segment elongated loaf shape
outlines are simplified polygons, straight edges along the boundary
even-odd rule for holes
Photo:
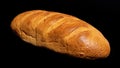
[[[105,58],[109,56],[110,52],[110,47],[109,43],[105,37],[103,36],[101,32],[91,25],[82,20],[70,15],[65,14],[56,12],[41,10],[30,10],[32,11],[27,11],[20,14],[14,18],[11,24],[11,26],[12,30],[16,32],[21,39],[36,46],[44,47],[54,51],[62,54],[66,54],[72,56],[85,59],[91,59]]]

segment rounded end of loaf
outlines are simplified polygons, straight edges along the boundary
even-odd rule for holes
[[[85,46],[86,46],[86,50],[85,53],[86,51],[86,56],[89,58],[97,59],[98,58],[107,58],[109,56],[110,52],[110,45],[108,41],[103,35],[101,32],[94,28],[94,29],[87,32],[91,32],[86,36],[86,39],[83,34],[83,36],[81,36],[81,41],[83,41]]]
[[[88,37],[89,38],[84,38],[84,36],[81,37],[81,39],[83,42],[88,40],[92,40],[88,42],[85,42],[84,45],[86,46],[85,50],[86,48],[85,55],[86,53],[86,58],[90,59],[88,58],[92,59],[105,58],[107,58],[109,56],[110,52],[110,45],[106,38],[103,37],[96,34],[94,35],[92,35],[94,36],[90,38]]]
[[[83,53],[81,53],[80,52],[79,57],[83,55],[83,58],[92,59],[106,58],[109,56],[110,52],[110,45],[108,41],[104,38],[105,39],[100,39],[99,36],[95,35],[94,36],[93,38],[86,38],[83,36],[82,35],[80,41],[81,39],[84,43],[84,46],[87,46],[83,48],[83,50],[84,48]],[[92,41],[87,41],[87,40],[91,40]],[[87,42],[84,42],[85,41]]]
[[[108,41],[102,34],[102,33],[97,30],[93,28],[94,29],[84,31],[79,34],[75,36],[74,36],[69,40],[68,41],[69,44],[67,44],[71,46],[70,47],[68,51],[69,53],[70,54],[76,57],[86,59],[98,59],[102,58],[100,59],[107,58],[109,56],[110,52],[110,45]],[[75,39],[77,40],[72,40]]]

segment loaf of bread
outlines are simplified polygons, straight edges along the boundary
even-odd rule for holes
[[[110,52],[110,46],[108,40],[104,37],[102,33],[94,27],[86,22],[71,15],[69,15],[62,13],[49,11],[41,10],[30,10],[32,11],[27,11],[22,13],[15,17],[11,23],[11,27],[13,31],[15,31],[20,38],[26,42],[33,44],[35,46],[44,47],[54,51],[58,53],[65,54],[75,57],[86,59],[92,59],[105,58],[109,56]]]

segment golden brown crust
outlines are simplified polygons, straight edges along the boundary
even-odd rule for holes
[[[62,53],[64,53],[73,56],[86,59],[97,58],[103,58],[107,57],[110,53],[110,47],[109,43],[106,38],[102,35],[103,34],[91,25],[82,20],[79,19],[73,16],[56,12],[53,12],[41,10],[31,10],[33,11],[28,11],[20,14],[14,18],[11,24],[11,27],[23,40],[36,46],[42,46],[50,49],[57,52]]]

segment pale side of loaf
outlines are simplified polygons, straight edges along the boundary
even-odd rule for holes
[[[91,25],[82,20],[70,15],[65,14],[61,13],[48,11],[40,10],[33,10],[31,11],[27,11],[20,14],[14,18],[11,24],[11,26],[12,30],[16,32],[21,39],[36,46],[44,47],[52,50],[56,52],[70,55],[75,57],[87,59],[93,58],[95,59],[100,58],[104,58],[109,56],[110,52],[110,47],[109,43],[106,38],[105,38],[101,32]]]

